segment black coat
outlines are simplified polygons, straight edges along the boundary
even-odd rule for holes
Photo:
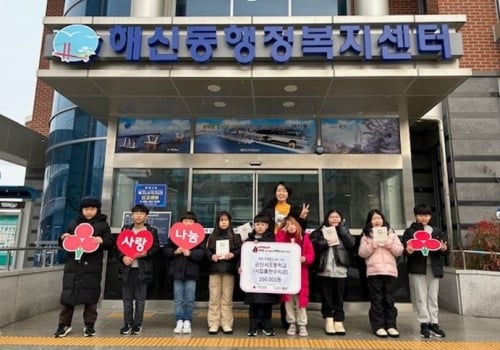
[[[311,233],[310,237],[315,253],[315,263],[313,265],[317,272],[324,272],[328,251],[330,249],[332,249],[334,258],[337,265],[345,267],[349,267],[350,263],[350,256],[349,252],[355,245],[355,238],[350,233],[348,228],[344,225],[338,225],[336,229],[339,239],[339,245],[328,247],[328,243],[324,237],[322,231],[322,226]]]
[[[269,304],[276,304],[279,302],[280,294],[262,293],[245,293],[244,303],[247,304],[257,303],[262,304],[264,303]],[[246,242],[252,242],[256,241],[261,242],[275,242],[275,236],[273,232],[269,228],[261,238],[255,238],[255,231],[252,231],[247,238]]]
[[[153,244],[146,256],[137,259],[138,263],[139,278],[142,282],[151,283],[153,279],[154,271],[153,257],[157,254],[160,249],[158,236],[157,229],[147,224],[144,224],[147,230],[152,233],[153,237]],[[133,268],[129,265],[124,265],[123,260],[124,254],[117,249],[119,253],[117,253],[120,263],[118,271],[118,277],[124,285],[127,282],[130,271]],[[122,228],[122,231],[126,229],[133,229],[133,224],[127,225]]]
[[[209,236],[207,242],[206,255],[209,261],[209,268],[208,270],[209,274],[220,273],[224,273],[231,274],[235,275],[237,271],[237,265],[240,259],[241,245],[242,243],[240,234],[233,234],[233,238],[230,242],[230,252],[234,254],[234,258],[228,260],[224,259],[219,259],[216,263],[211,259],[212,255],[216,254],[216,246],[215,241],[211,241]],[[227,231],[221,231],[219,236],[215,239],[218,240],[229,239],[229,235]]]
[[[168,260],[168,277],[173,280],[179,280],[183,281],[188,280],[198,280],[200,275],[200,266],[206,259],[205,248],[203,247],[203,243],[195,247],[190,250],[190,255],[186,256],[182,254],[174,254],[175,250],[179,247],[169,239],[163,248],[163,252]]]
[[[432,272],[434,277],[438,278],[442,278],[444,274],[443,263],[443,257],[449,254],[449,248],[444,251],[439,250],[435,251],[430,251],[428,257],[422,255],[421,251],[415,251],[411,254],[408,253],[406,249],[408,240],[412,239],[414,237],[414,233],[419,230],[424,230],[424,228],[421,224],[414,222],[405,231],[402,238],[402,242],[405,248],[404,253],[405,257],[406,257],[408,273],[422,274],[426,274],[427,264],[427,258],[430,258]],[[442,241],[447,241],[445,234],[440,228],[433,226],[432,238]]]
[[[103,263],[103,251],[113,248],[113,240],[107,220],[107,216],[99,213],[89,221],[81,215],[70,223],[65,233],[75,234],[75,228],[82,223],[88,223],[92,225],[94,229],[93,236],[102,238],[103,242],[95,252],[89,253],[83,253],[80,261],[75,260],[75,252],[67,252],[64,268],[62,293],[60,300],[61,304],[70,305],[75,305],[84,304],[89,305],[98,303],[101,291],[101,282]],[[58,240],[59,245],[62,246],[62,233]]]

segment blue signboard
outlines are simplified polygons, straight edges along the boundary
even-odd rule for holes
[[[59,57],[64,62],[71,62],[79,58],[80,53],[72,53],[71,49],[80,48],[85,43],[84,62],[88,61],[90,56],[100,54],[97,44],[102,40],[103,51],[108,55],[110,51],[127,61],[136,62],[145,60],[161,63],[176,63],[182,58],[201,64],[209,63],[214,57],[226,59],[232,56],[235,61],[242,65],[252,64],[256,59],[268,58],[277,64],[285,64],[298,57],[316,56],[318,60],[329,62],[339,59],[361,59],[365,61],[381,60],[387,62],[408,61],[420,56],[429,59],[450,60],[456,52],[451,49],[457,33],[451,33],[447,23],[361,24],[319,25],[264,25],[262,30],[253,25],[242,26],[233,24],[220,27],[213,25],[188,25],[184,28],[177,26],[156,26],[152,32],[140,25],[128,25],[116,24],[100,37],[95,34],[91,34],[92,42],[88,44],[69,34],[75,33],[75,24],[62,28],[54,38],[52,56]],[[78,31],[84,26],[86,32],[96,33],[90,28],[79,24]]]
[[[134,205],[142,204],[148,207],[166,207],[167,184],[136,184],[134,191]]]

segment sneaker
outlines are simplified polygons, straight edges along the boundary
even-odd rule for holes
[[[233,334],[233,330],[231,326],[223,326],[222,329],[224,334]]]
[[[299,336],[305,337],[308,336],[308,332],[306,326],[304,325],[299,325]]]
[[[262,333],[266,336],[274,336],[276,335],[275,331],[272,327],[268,326],[262,329]]]
[[[257,336],[257,327],[249,327],[247,335],[252,337]]]
[[[291,325],[290,323],[287,331],[287,335],[293,336],[296,335],[296,325],[293,323],[291,323]]]
[[[54,334],[56,338],[61,337],[61,338],[66,336],[67,335],[72,331],[72,327],[70,326],[66,326],[62,324],[59,324],[57,329],[55,333]]]
[[[211,327],[209,327],[208,334],[213,335],[218,334],[219,331],[219,327],[213,326]]]
[[[430,333],[429,324],[427,323],[421,323],[420,328],[421,328],[420,333],[423,338],[430,338]]]
[[[182,329],[182,333],[187,334],[191,333],[192,331],[191,325],[191,321],[187,320],[184,320],[183,326]]]
[[[375,333],[376,336],[382,338],[386,338],[388,335],[387,331],[383,328],[380,328],[376,330]]]
[[[125,335],[126,335],[130,334],[132,330],[132,326],[128,324],[125,324],[120,330],[120,334]]]
[[[392,327],[387,329],[387,334],[391,337],[395,338],[399,337],[400,333],[399,332],[396,328]]]
[[[440,328],[438,324],[434,323],[436,324],[429,324],[429,326],[428,326],[430,331],[434,336],[439,337],[441,338],[446,336],[445,332]]]
[[[346,331],[343,322],[339,321],[335,322],[334,323],[334,327],[336,336],[337,335],[345,335],[346,333]]]
[[[95,335],[96,333],[95,329],[93,324],[89,324],[84,327],[84,336],[87,337],[91,337]]]
[[[137,335],[141,333],[142,331],[142,327],[139,323],[139,325],[133,325],[131,333],[134,335]]]
[[[175,334],[179,334],[182,333],[183,327],[184,325],[183,320],[177,320],[176,325],[176,326],[173,331]]]

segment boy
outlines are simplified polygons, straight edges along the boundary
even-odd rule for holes
[[[415,222],[410,225],[405,231],[403,235],[402,242],[405,248],[404,253],[407,258],[407,265],[409,276],[409,280],[414,307],[417,313],[417,318],[420,323],[421,336],[428,339],[432,334],[437,337],[445,337],[445,332],[438,326],[438,315],[439,309],[438,304],[439,278],[443,278],[443,263],[441,257],[447,255],[449,251],[446,241],[446,236],[442,230],[429,224],[431,220],[431,208],[423,203],[414,207]],[[420,251],[416,251],[406,243],[414,237],[414,233],[419,230],[424,230],[431,234],[432,238],[439,240],[441,243],[440,249],[436,251],[430,251],[428,256],[424,256]]]
[[[84,336],[89,337],[95,335],[94,325],[97,318],[97,303],[101,292],[100,288],[103,264],[103,253],[104,249],[109,250],[113,245],[113,241],[108,223],[106,221],[108,216],[101,214],[101,201],[93,197],[83,197],[80,203],[78,217],[70,222],[65,232],[59,237],[58,242],[61,247],[63,246],[63,241],[74,235],[78,225],[84,223],[90,224],[94,230],[92,239],[94,243],[99,245],[98,249],[91,253],[83,253],[80,259],[77,261],[75,252],[67,252],[67,255],[64,267],[63,282],[63,288],[60,301],[62,305],[62,309],[59,316],[59,323],[55,334],[55,338],[64,337],[70,333],[72,329],[71,325],[75,306],[84,304]]]
[[[148,251],[144,251],[138,254],[134,257],[127,256],[120,252],[118,254],[120,263],[119,270],[119,277],[122,282],[122,293],[124,312],[124,326],[120,330],[120,334],[140,334],[142,330],[142,326],[147,290],[147,285],[152,281],[153,273],[153,256],[159,251],[159,242],[156,228],[153,227],[146,223],[149,213],[149,209],[141,203],[132,207],[131,212],[132,224],[124,226],[121,230],[132,230],[136,235],[144,230],[151,232],[153,239],[153,245]],[[135,301],[135,315],[134,312],[134,299]]]
[[[185,334],[191,333],[191,327],[196,290],[196,283],[200,274],[200,265],[205,257],[205,250],[201,244],[191,249],[181,248],[169,239],[163,249],[165,256],[169,259],[168,270],[168,276],[173,280],[175,313],[176,325],[173,331],[176,334],[184,333]],[[182,215],[181,221],[184,225],[189,226],[197,222],[196,216],[192,211],[188,211]]]
[[[244,300],[245,304],[249,304],[249,327],[247,335],[250,336],[257,336],[257,328],[262,328],[263,334],[267,336],[274,336],[275,332],[272,326],[272,305],[279,302],[279,295],[267,293],[246,293]],[[265,242],[275,242],[275,237],[274,232],[269,227],[270,218],[266,215],[256,215],[254,219],[254,229],[249,235],[246,241]]]

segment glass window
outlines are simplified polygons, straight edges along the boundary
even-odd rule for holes
[[[234,16],[288,16],[288,0],[234,0]]]
[[[107,127],[101,122],[93,118],[79,108],[74,108],[58,115],[53,118],[50,123],[49,144],[52,146],[62,142],[75,140],[76,139],[96,137],[105,137],[107,134]]]
[[[210,228],[214,228],[214,221],[217,213],[224,210],[230,212],[233,220],[233,225],[237,226],[248,222],[252,222],[253,216],[253,196],[252,192],[253,174],[235,174],[227,173],[225,174],[197,174],[193,175],[192,208],[196,214],[200,223],[205,227]]]
[[[123,212],[130,211],[134,201],[134,190],[136,184],[167,184],[166,207],[150,208],[155,211],[171,211],[172,215],[172,222],[178,221],[183,212],[187,210],[188,178],[188,169],[161,169],[139,168],[137,169],[116,169],[114,174],[112,204],[112,214],[110,220],[111,226],[116,227],[122,227]]]
[[[65,4],[64,13],[65,16],[130,16],[131,0],[66,0]]]
[[[131,4],[131,0],[107,0],[106,7],[106,11],[105,15],[108,16],[130,16]]]
[[[176,4],[176,16],[230,16],[230,0],[213,0],[209,1],[205,0],[178,0]]]
[[[292,0],[292,16],[326,16],[347,15],[347,0]]]
[[[323,170],[324,209],[326,213],[330,208],[337,208],[345,217],[351,227],[361,228],[364,227],[368,211],[372,209],[377,209],[381,210],[393,228],[397,229],[401,229],[405,228],[404,213],[402,191],[402,175],[400,170],[328,170]]]

